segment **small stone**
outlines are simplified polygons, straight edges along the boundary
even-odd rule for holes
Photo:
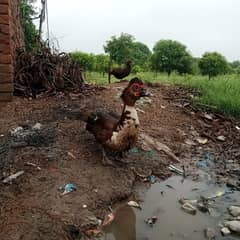
[[[40,130],[42,128],[42,124],[41,123],[37,123],[31,128],[35,130]]]
[[[231,234],[230,230],[226,227],[222,227],[224,228],[221,228],[221,232],[223,236],[225,236]]]
[[[225,226],[229,228],[231,230],[235,232],[240,233],[240,221],[239,221],[233,220],[235,221],[229,221],[225,222]]]
[[[235,217],[240,216],[240,206],[230,206],[228,209],[231,215]]]
[[[216,234],[214,229],[212,228],[207,228],[206,230],[205,228],[205,233],[206,239],[210,240],[215,239]]]
[[[226,139],[226,137],[222,135],[220,136],[219,137],[218,135],[217,140],[221,141],[225,141]]]

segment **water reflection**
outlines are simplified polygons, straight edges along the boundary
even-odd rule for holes
[[[125,206],[121,208],[121,211],[117,211],[115,217],[115,218],[111,226],[107,226],[104,230],[106,233],[112,235],[112,237],[106,238],[104,239],[125,240],[136,240],[136,216],[134,211],[131,207],[127,206]]]

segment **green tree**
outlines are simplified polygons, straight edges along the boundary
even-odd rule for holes
[[[95,69],[94,69],[95,71],[103,74],[104,77],[104,74],[108,71],[109,67],[109,56],[103,54],[99,54],[95,56]]]
[[[21,23],[24,35],[24,37],[25,47],[27,51],[33,51],[36,46],[36,41],[37,31],[35,26],[32,20],[36,15],[36,13],[34,7],[35,0],[20,0],[20,9]]]
[[[185,73],[191,73],[192,69],[192,58],[189,52],[186,50],[186,46],[176,41],[170,40],[159,40],[155,45],[153,49],[153,54],[151,58],[152,65],[152,69],[156,71],[167,72],[169,76],[173,71],[176,71],[180,73],[180,74]]]
[[[123,64],[124,63],[128,60],[132,60],[134,45],[134,37],[131,35],[126,33],[122,33],[119,37],[113,36],[112,36],[110,40],[106,42],[106,46],[105,44],[104,47],[105,53],[108,53],[110,57],[110,60],[112,60],[119,64]]]
[[[81,65],[84,71],[93,71],[95,66],[95,57],[94,55],[90,53],[90,54],[78,51],[70,53],[70,57],[75,60],[75,61]]]
[[[134,42],[133,47],[132,55],[131,59],[133,60],[134,64],[142,68],[142,69],[145,68],[147,64],[146,63],[148,62],[151,55],[151,52],[148,47],[144,44],[140,42]]]
[[[209,77],[209,79],[220,74],[224,74],[228,72],[229,69],[228,64],[224,56],[216,52],[206,52],[199,61],[199,66],[200,70],[203,75],[208,75]]]

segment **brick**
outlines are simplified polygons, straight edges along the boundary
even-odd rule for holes
[[[13,82],[13,74],[11,73],[1,73],[0,71],[0,84],[4,83],[8,83]]]
[[[0,64],[10,64],[12,62],[12,58],[10,54],[5,54],[7,55],[0,54]]]
[[[2,83],[4,84],[0,84],[0,94],[3,93],[13,92],[13,83]]]
[[[11,101],[13,98],[13,92],[8,92],[4,93],[0,93],[0,101]]]
[[[11,33],[10,32],[9,25],[1,24],[0,22],[0,33],[7,34]]]
[[[0,4],[9,5],[9,1],[11,0],[0,0]]]
[[[1,4],[1,0],[0,3],[0,14],[3,15],[8,15],[9,13],[9,6],[5,4]]]
[[[0,64],[0,74],[1,74],[5,73],[3,74],[8,73],[13,73],[14,71],[13,66],[9,64]],[[0,81],[1,83],[1,79]]]
[[[5,15],[0,15],[0,23],[3,24],[9,25],[9,16]]]
[[[5,54],[5,55],[10,53],[10,44],[9,43],[7,44],[0,44],[0,54]]]

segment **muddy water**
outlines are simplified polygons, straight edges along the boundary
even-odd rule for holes
[[[218,225],[228,214],[226,208],[231,205],[240,204],[240,196],[239,192],[230,193],[230,192],[220,197],[215,198],[211,205],[211,214],[198,211],[196,215],[191,215],[183,211],[178,200],[183,197],[194,199],[199,199],[200,196],[210,197],[228,190],[225,186],[218,186],[207,179],[207,175],[202,177],[206,180],[199,182],[192,181],[187,179],[183,182],[180,176],[174,176],[163,182],[153,184],[143,197],[142,210],[134,209],[127,206],[122,206],[117,210],[115,219],[113,223],[105,229],[105,236],[101,239],[110,240],[178,240],[182,239],[191,240],[200,240],[205,239],[204,234],[204,230],[208,227],[214,228],[216,232],[216,239],[240,239],[239,236],[222,237]],[[148,217],[150,217],[154,215],[157,216],[158,220],[152,228],[143,221]]]

